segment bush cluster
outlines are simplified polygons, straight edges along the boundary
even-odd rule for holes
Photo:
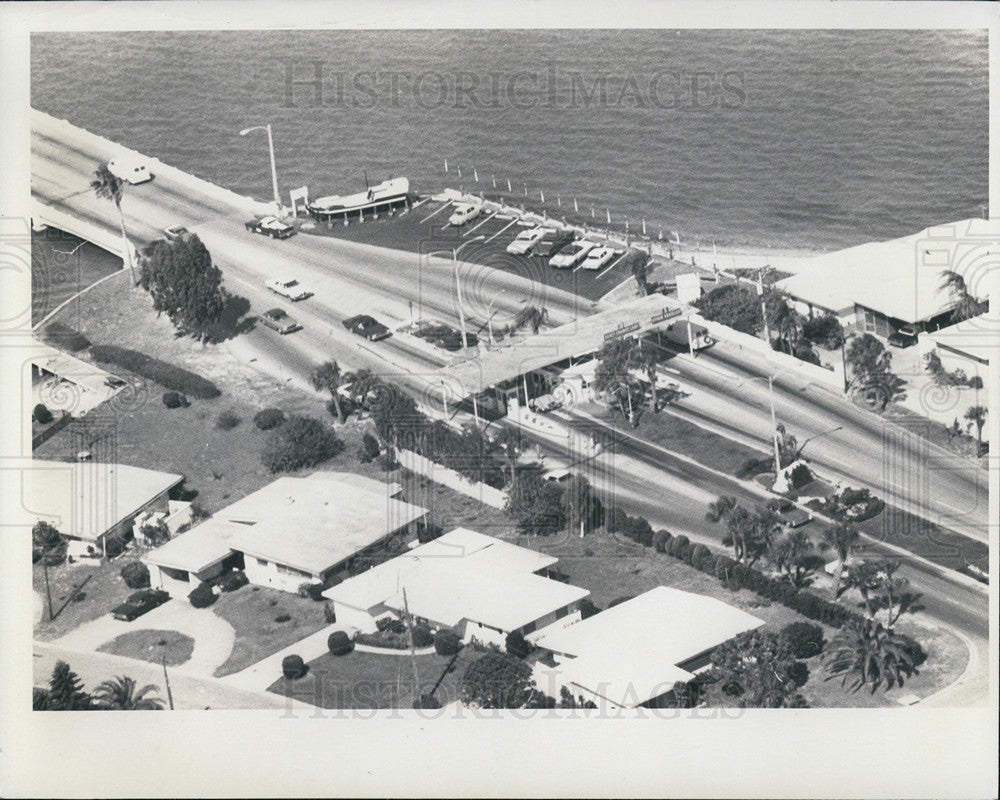
[[[299,678],[305,675],[306,671],[306,666],[301,656],[295,655],[290,655],[283,658],[282,663],[282,671],[285,678],[291,680]]]
[[[286,415],[282,410],[275,408],[266,408],[254,415],[253,420],[256,427],[261,430],[270,430],[283,424],[286,419]]]
[[[359,449],[359,460],[363,463],[370,463],[380,456],[381,450],[378,441],[371,433],[364,432],[361,445]]]
[[[320,582],[304,582],[298,586],[297,593],[299,597],[311,599],[316,602],[320,602],[325,600],[322,593],[326,588],[324,584]]]
[[[358,633],[356,637],[357,643],[373,647],[401,650],[409,649],[409,637],[407,633],[398,633],[387,630],[371,633]]]
[[[160,384],[166,388],[185,393],[200,399],[211,399],[219,396],[222,392],[212,382],[192,372],[154,358],[140,352],[111,345],[93,345],[90,352],[96,361],[118,365],[136,374]]]
[[[205,583],[200,583],[197,587],[187,595],[192,606],[196,608],[205,608],[210,606],[216,601],[216,597],[210,585]]]
[[[781,636],[789,645],[796,658],[800,659],[813,657],[821,653],[824,645],[824,635],[821,627],[813,623],[796,621],[785,626],[781,631]]]
[[[127,540],[124,534],[118,533],[106,535],[104,542],[104,547],[105,553],[108,558],[114,558],[121,554],[127,548]]]
[[[262,462],[271,472],[290,471],[319,464],[339,454],[343,450],[344,444],[327,425],[313,418],[301,416],[292,416],[282,425],[271,432],[261,455]]]
[[[130,561],[123,565],[119,572],[127,586],[132,589],[140,589],[150,587],[150,574],[146,565],[138,561]]]
[[[170,409],[188,407],[190,403],[185,395],[175,391],[167,391],[162,396],[162,401],[164,406]]]
[[[248,584],[248,579],[245,573],[241,570],[237,570],[222,577],[217,584],[222,592],[231,592],[237,590],[243,586]]]
[[[415,625],[412,630],[413,642],[415,648],[423,648],[431,646],[434,642],[434,636],[429,627],[425,625]]]
[[[230,430],[238,426],[241,421],[241,417],[231,408],[220,413],[216,420],[216,427],[221,430]]]
[[[407,629],[405,622],[394,617],[388,616],[376,620],[376,627],[379,632],[389,632],[399,634],[405,633]]]
[[[434,644],[435,650],[439,655],[448,656],[457,654],[462,647],[462,642],[458,635],[453,631],[449,629],[440,629],[434,637]]]
[[[39,423],[39,424],[46,425],[53,421],[53,415],[45,405],[40,403],[33,408],[33,419]]]
[[[842,327],[835,316],[827,314],[804,320],[802,327],[802,334],[806,341],[820,346],[828,350],[834,350],[840,347],[845,341]]]
[[[335,631],[329,635],[327,642],[330,653],[335,656],[341,656],[346,655],[354,649],[354,644],[346,632],[342,631]]]

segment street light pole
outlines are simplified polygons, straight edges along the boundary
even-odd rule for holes
[[[502,289],[494,295],[487,307],[487,323],[489,332],[490,342],[491,345],[495,343],[492,324],[492,318],[494,313],[492,309],[493,304],[499,296],[506,293],[507,289]]]
[[[766,341],[770,344],[770,333],[767,316],[762,276],[764,270],[769,267],[765,266],[760,268],[758,272],[757,290],[761,303],[762,315],[765,337]]]
[[[266,131],[268,140],[270,162],[273,196],[278,210],[280,212],[281,204],[276,171],[276,166],[271,123],[261,126],[252,126],[240,131],[239,135],[244,136],[250,132],[257,130],[262,130]]]
[[[781,469],[776,416],[773,395],[773,380],[775,376],[771,374],[768,378],[770,411],[772,424],[772,439],[774,451],[776,474],[776,481],[780,474]]]

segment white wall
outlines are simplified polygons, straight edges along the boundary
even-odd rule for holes
[[[271,560],[262,565],[258,558],[245,553],[245,572],[250,583],[257,585],[266,586],[295,594],[302,583],[309,583],[320,582],[321,578],[317,575],[287,574],[279,570],[277,565]]]
[[[334,609],[337,624],[342,625],[351,626],[358,629],[361,633],[375,633],[377,629],[374,616],[366,610],[360,609],[334,601]]]
[[[403,467],[495,508],[503,508],[506,501],[506,494],[501,491],[482,483],[472,483],[454,471],[429,460],[416,453],[402,449],[397,449],[397,457]]]

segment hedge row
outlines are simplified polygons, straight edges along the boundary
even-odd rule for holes
[[[154,358],[140,352],[111,345],[93,345],[90,351],[96,361],[118,365],[134,373],[157,383],[168,389],[185,393],[197,398],[208,399],[218,397],[221,393],[214,383],[192,372]]]
[[[713,575],[731,590],[746,588],[770,600],[778,602],[808,618],[839,628],[850,619],[862,620],[859,615],[838,604],[831,602],[808,591],[796,589],[789,582],[772,578],[751,567],[738,562],[726,555],[716,555],[704,544],[692,544],[686,535],[675,536],[664,530],[654,532],[646,519],[622,514],[619,509],[613,508],[609,510],[610,525],[628,538],[684,561],[700,571]]]

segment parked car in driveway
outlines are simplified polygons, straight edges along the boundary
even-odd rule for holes
[[[581,240],[568,245],[549,261],[550,266],[557,268],[572,268],[578,265],[587,255],[592,250],[596,247],[595,243],[584,240]]]
[[[799,508],[790,501],[784,498],[773,498],[767,502],[767,508],[775,512],[778,516],[782,524],[788,527],[793,528],[799,527],[811,521],[814,518],[812,514]]]
[[[580,267],[585,270],[599,270],[610,262],[616,254],[615,249],[610,247],[594,247],[587,255]]]
[[[299,330],[303,327],[282,309],[278,308],[274,308],[264,312],[261,316],[261,320],[263,324],[282,334],[288,334]]]
[[[266,216],[253,219],[245,222],[245,228],[249,231],[268,236],[272,238],[282,239],[289,238],[297,232],[294,226],[284,222],[273,216]]]
[[[481,204],[475,204],[461,203],[455,205],[455,210],[449,218],[449,224],[456,226],[462,226],[479,216],[483,208]]]
[[[892,346],[901,348],[905,348],[916,344],[918,340],[918,331],[914,325],[910,324],[905,324],[888,337],[888,343]]]
[[[131,594],[124,603],[114,608],[111,613],[116,620],[131,621],[168,601],[171,597],[166,591],[158,589],[144,589]]]
[[[297,301],[305,299],[311,296],[314,293],[298,283],[297,279],[287,278],[270,280],[265,283],[266,287],[273,292],[293,301]]]
[[[361,336],[371,341],[379,341],[387,338],[392,335],[389,329],[369,315],[357,315],[343,320],[343,326],[355,334]]]
[[[538,227],[533,228],[521,231],[506,247],[506,252],[510,254],[516,254],[527,255],[531,253],[534,247],[546,237],[546,235],[553,232],[549,229]]]

